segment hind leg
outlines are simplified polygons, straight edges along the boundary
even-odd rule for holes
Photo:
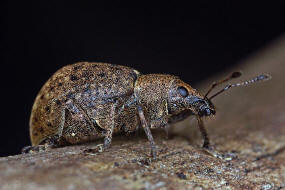
[[[117,102],[112,103],[104,106],[104,111],[97,119],[93,119],[93,117],[88,115],[88,113],[78,104],[73,104],[72,108],[74,109],[73,113],[72,111],[66,112],[66,117],[64,126],[62,134],[63,139],[71,144],[76,144],[80,143],[89,142],[99,138],[104,137],[104,143],[97,145],[95,149],[84,151],[87,152],[100,152],[108,148],[111,144],[112,138],[115,122],[114,120],[115,116],[115,110]],[[77,109],[73,108],[77,107]]]
[[[65,141],[61,138],[62,136],[62,131],[64,126],[65,120],[65,109],[62,109],[61,113],[60,114],[58,132],[59,130],[58,134],[51,136],[48,137],[41,142],[37,145],[33,146],[27,146],[23,147],[21,151],[22,153],[37,152],[43,151],[47,150],[51,148],[56,148],[61,146],[65,144]]]
[[[82,105],[69,101],[65,112],[65,120],[62,131],[61,135],[62,139],[68,143],[69,144],[77,144],[86,142],[91,141],[97,138],[102,136],[102,134],[103,130],[99,128],[95,120],[91,119],[88,115],[86,111],[80,106]]]
[[[112,137],[114,129],[115,123],[115,110],[117,103],[115,102],[106,106],[106,110],[105,114],[106,114],[104,118],[97,119],[96,122],[100,127],[102,129],[104,129],[104,134],[103,132],[104,139],[104,143],[102,144],[97,145],[96,148],[95,148],[84,150],[85,153],[90,153],[101,152],[110,147],[112,141]]]
[[[62,146],[62,144],[64,144],[63,140],[57,135],[56,135],[47,138],[38,145],[34,146],[26,146],[22,148],[21,153],[22,153],[39,152],[49,150],[47,149],[56,148]]]
[[[84,110],[80,106],[73,102],[73,100],[68,100],[65,105],[62,109],[60,116],[58,124],[57,132],[54,132],[54,135],[47,136],[39,145],[33,146],[27,146],[22,149],[22,153],[26,153],[35,151],[35,152],[48,150],[49,149],[72,144],[76,144],[92,140],[92,138],[98,136],[98,131],[96,131],[94,125]]]

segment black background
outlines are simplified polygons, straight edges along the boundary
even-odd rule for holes
[[[203,1],[188,4],[170,3],[145,4],[141,3],[123,3],[123,1],[113,1],[108,4],[100,4],[95,1],[79,1],[75,3],[68,1],[3,1],[1,5],[1,73],[1,93],[0,156],[17,154],[22,147],[29,144],[28,122],[31,108],[36,94],[44,83],[56,70],[65,65],[80,61],[98,61],[131,66],[144,73],[168,73],[178,75],[185,81],[193,85],[198,82],[237,63],[282,34],[285,28],[284,13],[284,3],[275,3],[278,1],[267,1],[263,3],[261,1],[241,3],[237,1]]]

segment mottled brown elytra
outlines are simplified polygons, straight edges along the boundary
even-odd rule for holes
[[[141,74],[137,70],[124,66],[103,63],[81,62],[72,65],[68,65],[58,70],[43,86],[37,96],[34,103],[30,119],[30,134],[32,145],[23,149],[24,152],[41,148],[56,147],[87,142],[101,137],[104,138],[104,144],[100,145],[103,150],[110,146],[113,133],[121,131],[128,133],[134,132],[141,126],[142,126],[151,144],[151,151],[153,158],[156,158],[156,147],[151,133],[150,128],[166,127],[168,124],[177,122],[183,120],[191,115],[195,115],[198,121],[198,125],[204,139],[203,148],[209,148],[209,140],[201,117],[215,115],[215,108],[210,100],[215,96],[230,88],[249,84],[258,81],[269,79],[270,75],[264,74],[260,75],[251,80],[240,83],[228,85],[220,91],[209,97],[208,96],[214,87],[229,80],[240,76],[241,72],[235,72],[222,81],[213,83],[210,89],[204,96],[176,76],[164,74]]]

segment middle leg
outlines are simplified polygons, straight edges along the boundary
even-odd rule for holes
[[[138,111],[142,126],[147,136],[149,141],[150,141],[151,147],[151,155],[152,155],[155,160],[156,158],[157,152],[155,143],[153,139],[153,137],[150,130],[149,125],[148,125],[144,115],[143,110],[141,106],[138,106]]]

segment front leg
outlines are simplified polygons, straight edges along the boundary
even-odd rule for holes
[[[151,154],[154,160],[155,159],[156,159],[157,152],[156,149],[155,143],[149,127],[145,118],[142,107],[140,106],[138,106],[138,112],[141,123],[144,130],[151,145]]]
[[[201,117],[197,116],[197,119],[199,128],[204,140],[203,147],[206,152],[210,155],[223,160],[227,160],[226,161],[234,159],[236,156],[232,154],[228,153],[220,153],[214,149],[214,148],[210,146],[210,142],[208,137],[207,132],[204,126],[204,124]]]
[[[209,149],[210,143],[207,132],[205,128],[204,124],[201,117],[197,116],[198,125],[203,138],[204,139],[203,148]]]

